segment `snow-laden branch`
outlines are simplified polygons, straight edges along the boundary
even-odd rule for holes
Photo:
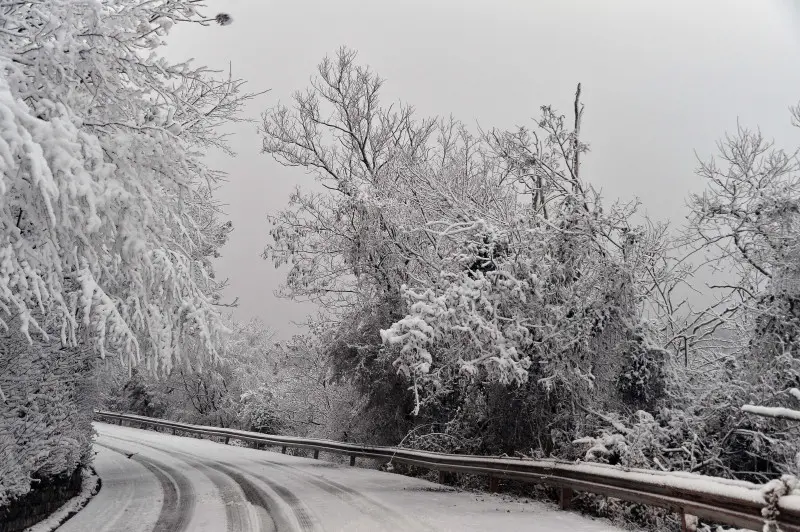
[[[0,223],[0,324],[13,317],[29,340],[59,335],[66,346],[92,342],[102,355],[108,347],[127,354],[131,363],[142,361],[162,370],[179,360],[183,336],[198,335],[211,352],[222,325],[215,303],[219,289],[210,264],[231,228],[219,219],[219,209],[211,194],[219,174],[205,166],[201,151],[211,145],[226,149],[222,123],[240,120],[237,114],[252,95],[242,93],[242,81],[183,63],[171,64],[154,52],[177,21],[205,24],[212,20],[200,14],[202,3],[192,0],[96,2],[88,0],[54,0],[47,2],[18,2],[3,7],[3,31],[0,37]],[[224,16],[215,19],[223,26],[231,20]]]
[[[793,421],[800,421],[800,411],[781,407],[770,407],[751,405],[745,405],[741,407],[742,411],[759,416],[790,420]]]

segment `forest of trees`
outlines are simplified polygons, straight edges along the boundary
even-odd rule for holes
[[[170,63],[155,52],[175,22],[229,24],[229,15],[203,16],[193,0],[0,2],[0,325],[0,507],[31,489],[32,483],[71,472],[90,461],[91,409],[99,407],[210,425],[458,453],[576,459],[667,471],[686,471],[764,483],[800,469],[800,434],[797,421],[742,411],[744,406],[800,407],[800,159],[744,126],[722,138],[715,158],[697,163],[703,192],[688,197],[689,216],[677,225],[647,218],[637,203],[601,199],[582,163],[590,154],[581,130],[583,115],[580,84],[568,114],[544,105],[534,123],[514,130],[474,130],[453,118],[419,116],[410,104],[381,101],[382,79],[346,48],[322,60],[308,87],[299,89],[292,102],[265,110],[259,128],[265,155],[317,178],[318,188],[295,191],[285,209],[270,215],[272,230],[262,256],[288,272],[280,296],[318,305],[305,333],[277,343],[267,323],[233,319],[211,265],[232,229],[213,197],[220,174],[204,165],[203,152],[211,146],[230,151],[220,126],[239,119],[247,94],[242,81],[190,65]],[[665,528],[669,515],[636,516],[630,505],[600,508],[593,509]],[[787,115],[800,127],[800,109]]]

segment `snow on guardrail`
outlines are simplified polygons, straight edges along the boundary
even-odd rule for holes
[[[195,425],[134,415],[102,411],[95,411],[97,420],[133,424],[222,438],[227,442],[231,438],[266,446],[279,446],[285,453],[287,448],[312,449],[316,458],[320,451],[349,455],[353,466],[356,456],[406,464],[435,470],[486,475],[490,480],[490,489],[501,477],[552,486],[560,490],[562,508],[567,508],[573,491],[593,493],[642,504],[666,508],[682,514],[687,531],[688,516],[695,516],[713,522],[761,531],[768,524],[777,525],[783,532],[800,532],[800,494],[793,494],[794,487],[784,479],[762,486],[748,482],[711,477],[685,472],[667,472],[627,468],[594,463],[446,454],[393,447],[379,447],[345,443],[329,440],[263,434],[240,430]]]

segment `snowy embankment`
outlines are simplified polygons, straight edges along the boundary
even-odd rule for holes
[[[368,469],[355,468],[247,448],[220,445],[214,442],[98,423],[96,469],[103,481],[103,489],[88,505],[60,528],[59,532],[93,531],[146,532],[154,530],[228,531],[241,532],[255,530],[352,532],[407,531],[525,531],[622,532],[607,522],[560,510],[554,505],[490,494],[463,492],[422,480]]]
[[[47,518],[33,526],[26,529],[26,532],[50,532],[56,529],[71,517],[87,505],[93,496],[98,493],[100,486],[100,479],[98,475],[92,471],[84,469],[82,473],[82,484],[80,493],[68,501]]]

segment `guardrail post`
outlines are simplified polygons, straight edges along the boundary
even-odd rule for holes
[[[570,508],[572,499],[574,493],[572,489],[567,487],[559,487],[559,505],[562,510],[567,510]]]
[[[281,454],[286,454],[287,450],[287,447],[286,446],[282,446],[281,452],[283,453]]]
[[[229,443],[229,436],[225,436],[224,439],[224,444],[228,445]]]
[[[499,477],[489,476],[489,491],[494,493],[498,491],[499,487]]]
[[[350,455],[350,464],[348,465],[352,466],[350,467],[355,466],[356,462],[356,456],[354,455]]]
[[[446,480],[446,472],[442,470],[438,470],[438,483],[441,484],[445,484]]]
[[[315,448],[313,456],[315,460],[319,458],[319,450]]]

